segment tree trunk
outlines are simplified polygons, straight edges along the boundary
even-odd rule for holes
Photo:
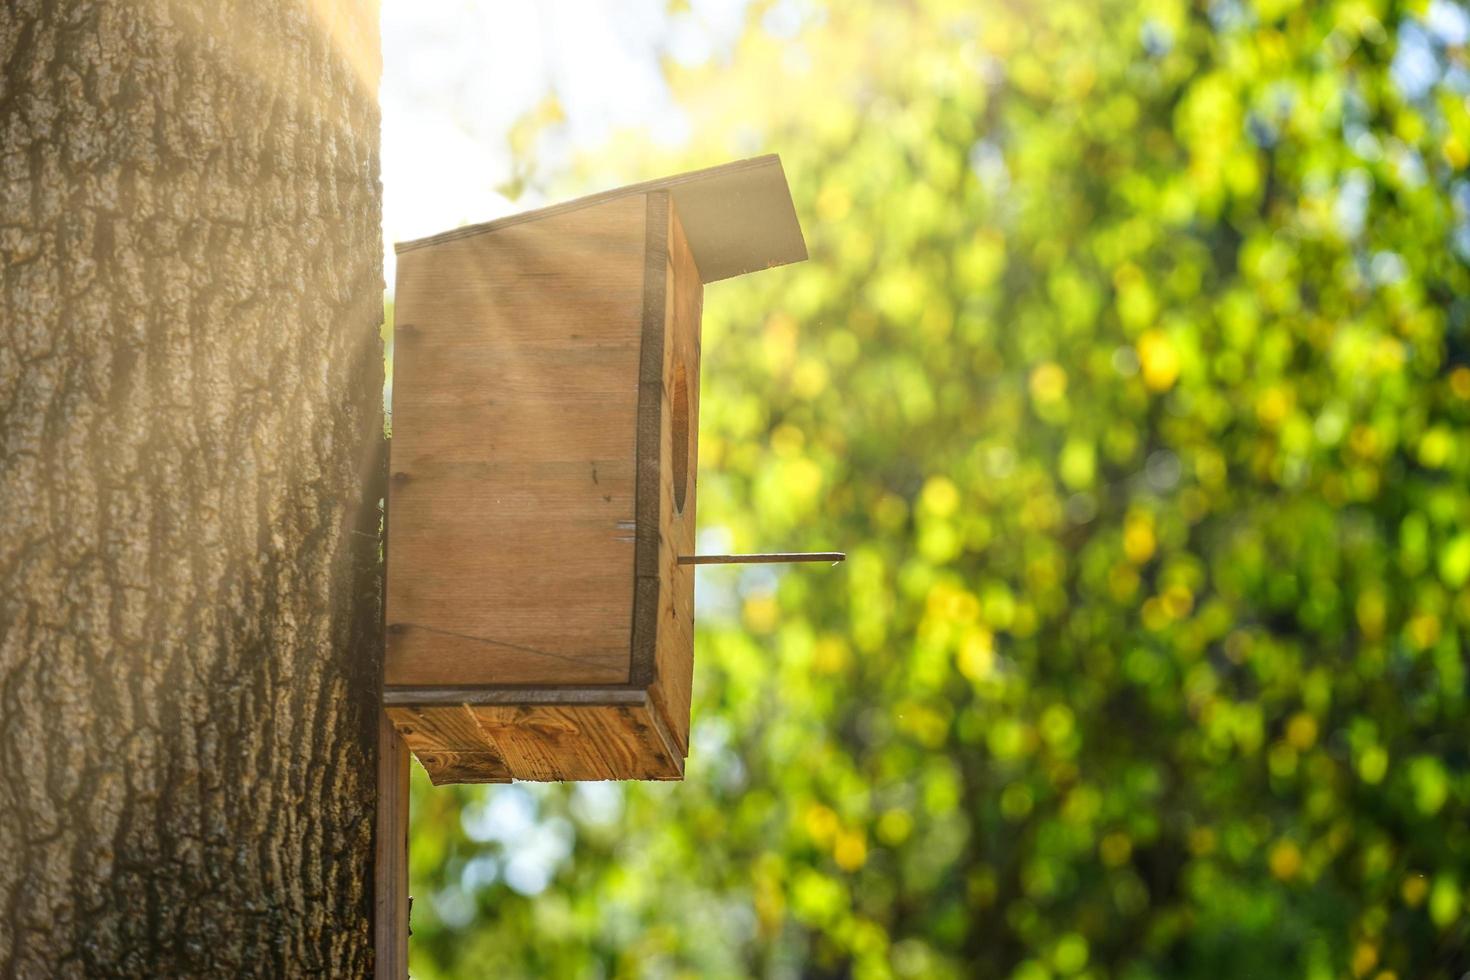
[[[7,0],[0,17],[0,567],[0,976],[357,976],[370,973],[377,705],[380,664],[378,549],[382,381],[377,4],[328,0]]]

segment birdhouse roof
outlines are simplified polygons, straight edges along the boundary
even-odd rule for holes
[[[704,284],[807,259],[807,251],[779,156],[771,154],[627,186],[415,240],[395,244],[398,254],[572,211],[627,196],[667,190],[673,200]]]

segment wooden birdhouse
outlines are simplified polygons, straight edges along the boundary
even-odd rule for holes
[[[397,245],[395,352],[387,560],[385,703],[394,725],[436,783],[510,780],[680,779],[688,751],[694,612],[693,568],[703,284],[805,259],[805,245],[778,157],[768,156],[625,188]]]

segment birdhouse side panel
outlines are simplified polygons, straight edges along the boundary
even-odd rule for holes
[[[671,207],[665,268],[666,289],[661,435],[659,587],[660,603],[655,658],[655,676],[649,692],[682,754],[688,754],[694,643],[694,566],[679,565],[678,557],[696,552],[696,521],[701,319],[703,284],[676,207]]]
[[[389,503],[387,683],[391,685],[604,685],[629,683],[635,516],[635,459],[646,231],[643,199],[631,197],[406,252],[400,256],[396,301],[392,460]]]

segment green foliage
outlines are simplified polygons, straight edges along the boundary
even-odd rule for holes
[[[707,296],[699,509],[701,524],[733,549],[844,547],[846,567],[701,571],[694,746],[686,784],[415,789],[413,961],[415,976],[1420,977],[1457,975],[1470,960],[1470,722],[1464,650],[1470,616],[1469,120],[1456,8],[1391,7],[1377,0],[1182,3],[1069,0],[987,3],[840,4],[775,37],[763,5],[728,62],[670,74],[692,120],[699,159],[598,159],[628,179],[773,148],[781,152],[812,250],[810,263],[711,288]]]

